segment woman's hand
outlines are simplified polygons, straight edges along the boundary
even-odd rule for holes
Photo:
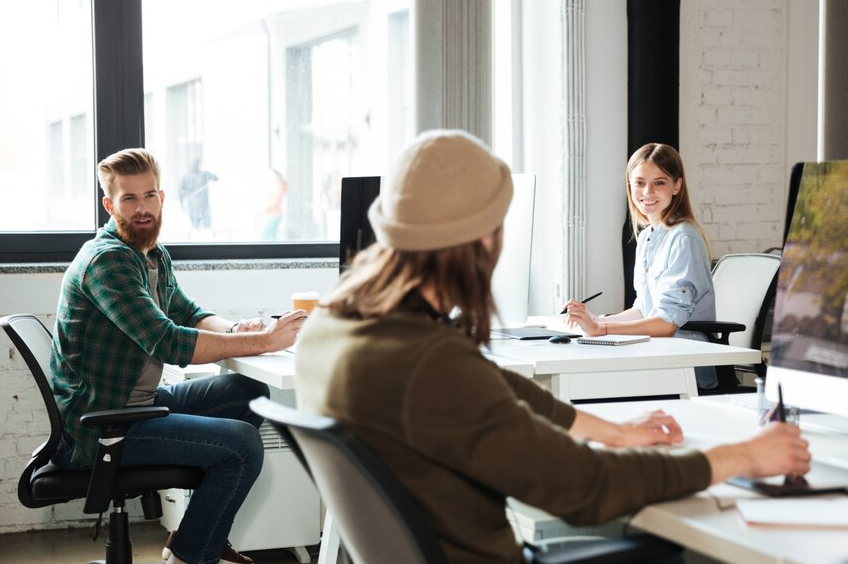
[[[661,410],[656,410],[620,424],[621,434],[619,439],[608,446],[627,447],[633,447],[666,444],[680,444],[683,440],[683,432],[678,422],[670,415]]]
[[[809,443],[803,439],[799,428],[790,424],[774,422],[769,424],[755,437],[744,442],[716,447],[705,452],[710,462],[712,474],[712,484],[719,483],[733,476],[742,476],[754,478],[778,475],[801,476],[810,470],[811,455],[809,451]]]
[[[571,299],[566,303],[564,307],[567,311],[568,319],[567,317],[566,326],[573,328],[579,326],[586,336],[593,336],[604,335],[605,331],[602,325],[598,320],[599,318],[590,312],[585,304],[575,299]]]

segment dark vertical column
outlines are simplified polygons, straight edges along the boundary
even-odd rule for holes
[[[844,32],[848,24],[848,2],[834,0],[830,0],[824,3],[825,30],[823,62],[824,62],[823,104],[822,138],[821,159],[826,160],[848,159],[848,106],[845,102],[848,98],[848,64],[845,57],[848,52],[848,35]]]
[[[644,144],[651,142],[660,142],[679,147],[679,66],[680,0],[628,0],[627,8],[628,28],[628,156]],[[628,213],[622,232],[623,263],[625,284],[625,308],[630,307],[635,299],[635,291],[633,287],[633,271],[635,259],[635,243]]]
[[[141,9],[141,0],[95,0],[93,4],[93,30],[94,42],[96,155],[98,162],[107,156],[122,149],[142,146],[144,141],[144,110]],[[98,224],[106,223],[109,216],[100,205],[100,192],[96,189],[95,196],[98,206]]]

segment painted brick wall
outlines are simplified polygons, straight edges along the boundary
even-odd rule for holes
[[[781,243],[789,167],[786,161],[786,62],[788,38],[787,0],[685,0],[681,5],[681,150],[697,216],[711,241],[714,259],[730,252],[758,252]]]

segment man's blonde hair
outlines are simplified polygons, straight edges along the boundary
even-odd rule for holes
[[[150,152],[142,148],[132,148],[119,151],[105,158],[97,166],[99,183],[106,197],[110,199],[114,196],[115,178],[119,176],[129,176],[153,172],[155,177],[157,190],[160,185],[160,167],[158,162]]]

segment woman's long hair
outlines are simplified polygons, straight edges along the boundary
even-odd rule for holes
[[[633,153],[629,160],[626,168],[625,177],[628,204],[633,232],[635,237],[645,227],[650,224],[650,220],[640,211],[633,200],[630,181],[631,174],[635,168],[647,162],[655,165],[671,178],[672,182],[680,181],[681,187],[677,194],[673,195],[670,205],[663,211],[661,218],[663,225],[670,228],[683,222],[689,222],[699,231],[707,249],[708,256],[711,256],[711,249],[707,236],[695,217],[689,196],[689,192],[682,159],[677,151],[669,145],[660,143],[648,143]]]
[[[424,286],[435,288],[438,301],[437,309],[447,313],[455,307],[461,312],[461,327],[476,344],[488,344],[491,318],[497,312],[491,290],[491,279],[500,251],[499,247],[489,251],[481,240],[470,243],[431,251],[400,251],[375,243],[357,255],[348,271],[344,274],[335,288],[319,304],[334,314],[349,318],[368,319],[382,317],[394,312],[409,293]],[[496,232],[495,241],[500,245],[501,235]]]

